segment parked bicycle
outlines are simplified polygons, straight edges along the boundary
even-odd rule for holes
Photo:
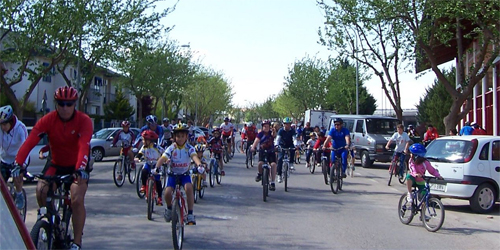
[[[183,187],[181,181],[180,177],[185,175],[189,175],[189,172],[180,175],[169,172],[168,175],[170,177],[175,178],[176,187],[173,191],[172,202],[172,219],[171,221],[172,237],[174,249],[178,250],[182,249],[184,238],[184,227],[187,221],[188,210],[187,205],[187,198]]]
[[[39,207],[38,218],[31,231],[30,235],[37,249],[69,249],[73,240],[73,226],[71,218],[72,218],[71,199],[69,190],[74,178],[73,175],[50,176],[36,175],[37,178],[45,180],[47,183],[46,187],[48,189],[45,207]],[[57,187],[54,189],[51,187]]]
[[[399,200],[398,209],[399,218],[402,223],[406,225],[410,223],[415,215],[420,211],[420,219],[427,230],[431,232],[435,232],[440,229],[444,222],[445,214],[445,210],[443,205],[439,199],[431,196],[429,182],[432,179],[436,179],[435,177],[423,176],[425,182],[425,186],[424,190],[419,190],[414,186],[411,194],[412,198],[412,202],[408,202],[407,193],[403,194]]]
[[[16,194],[16,190],[13,182],[13,178],[11,177],[7,179],[4,177],[8,176],[6,172],[7,171],[9,171],[9,175],[10,175],[10,171],[14,168],[14,164],[5,164],[4,162],[0,162],[1,166],[0,166],[2,173],[1,173],[4,178],[4,179],[7,184],[9,189],[9,193],[10,193],[14,202],[15,203],[17,195]],[[20,209],[16,207],[23,221],[25,221],[26,217],[27,205],[27,201],[26,192],[24,188],[22,188],[22,194],[24,198],[24,206]]]
[[[408,165],[407,167],[406,162],[405,160],[405,165],[401,167],[400,162],[399,155],[395,155],[393,158],[389,167],[389,175],[388,186],[390,186],[391,182],[393,176],[397,177],[398,179],[401,184],[405,184],[408,170]],[[407,156],[403,152],[403,157]]]
[[[128,175],[128,179],[131,185],[135,182],[137,176],[136,169],[132,169],[131,165],[130,160],[127,154],[124,154],[124,148],[126,148],[130,146],[123,142],[122,140],[120,148],[121,147],[119,158],[115,161],[115,162],[113,170],[113,178],[114,182],[117,187],[121,187],[125,183],[125,179]]]

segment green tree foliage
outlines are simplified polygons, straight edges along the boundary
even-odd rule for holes
[[[106,119],[111,120],[129,120],[131,116],[133,116],[135,112],[134,108],[131,106],[129,100],[125,97],[121,91],[117,91],[116,93],[115,100],[112,101],[107,104],[104,108],[104,113],[106,117]]]
[[[283,89],[277,96],[273,105],[273,109],[278,113],[280,117],[292,117],[293,119],[300,120],[304,114],[304,110],[302,105],[297,97],[291,95],[289,89]]]
[[[417,119],[420,123],[424,123],[431,124],[438,129],[440,134],[447,134],[445,126],[443,122],[443,117],[447,116],[452,105],[453,101],[452,97],[448,93],[444,84],[444,83],[436,79],[431,87],[427,89],[424,97],[420,99],[417,109],[418,110]],[[449,70],[443,70],[444,75],[448,81],[453,81],[456,76],[456,70],[453,66],[453,68]]]

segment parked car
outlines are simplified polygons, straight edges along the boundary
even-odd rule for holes
[[[500,181],[500,136],[449,136],[438,138],[430,143],[427,147],[426,157],[439,172],[445,180],[443,181],[436,180],[431,183],[432,194],[436,196],[469,200],[470,205],[473,211],[480,213],[486,213],[491,211],[494,207],[496,201],[500,201],[499,191]]]
[[[45,166],[46,162],[46,159],[40,159],[39,156],[39,152],[42,147],[48,144],[47,136],[45,134],[40,140],[36,146],[30,151],[29,158],[28,170],[29,176],[28,174],[27,180],[32,181],[33,179],[33,175],[40,174]],[[32,130],[33,127],[27,127],[28,134],[30,134]]]
[[[114,137],[122,127],[116,127],[114,128],[105,128],[100,130],[93,134],[90,145],[91,145],[91,152],[93,159],[97,162],[102,161],[104,157],[113,156],[118,156],[120,152],[120,147],[111,147]],[[141,129],[135,128],[130,128],[134,133],[137,139]]]

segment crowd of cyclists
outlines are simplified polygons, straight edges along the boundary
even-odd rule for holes
[[[66,86],[56,89],[54,96],[57,108],[38,120],[29,135],[25,126],[14,114],[11,106],[0,107],[0,124],[2,136],[0,155],[2,176],[6,181],[12,175],[15,185],[15,204],[19,210],[27,204],[22,195],[23,175],[26,171],[29,154],[44,134],[48,136],[50,155],[47,166],[41,174],[48,176],[70,174],[74,175],[75,179],[70,188],[73,219],[74,239],[70,249],[80,249],[82,244],[82,235],[86,217],[84,200],[92,167],[90,159],[90,142],[93,131],[92,122],[88,115],[75,109],[78,94],[75,88]],[[136,162],[142,159],[145,163],[143,168],[140,191],[144,193],[149,173],[168,166],[170,173],[183,174],[192,169],[203,175],[203,186],[207,186],[205,172],[210,171],[203,153],[208,150],[213,157],[218,159],[222,177],[225,173],[222,153],[227,149],[231,149],[235,144],[234,138],[237,130],[228,117],[224,118],[223,123],[202,136],[197,136],[191,123],[186,124],[179,120],[173,125],[168,118],[164,118],[161,126],[156,116],[148,115],[137,139],[131,129],[129,120],[121,123],[122,129],[115,135],[112,145],[117,147],[119,142],[124,155],[128,155],[132,169],[136,169]],[[332,128],[328,131],[323,128],[312,128],[309,122],[303,127],[295,127],[291,118],[286,117],[279,122],[262,121],[260,131],[253,122],[246,123],[240,132],[242,140],[246,141],[246,147],[240,150],[245,153],[250,150],[254,155],[258,154],[258,171],[254,181],[259,182],[262,178],[262,165],[267,162],[271,167],[271,178],[269,190],[276,191],[276,182],[282,183],[282,169],[285,151],[276,149],[290,149],[290,156],[295,155],[295,150],[306,150],[306,167],[311,168],[310,158],[315,153],[316,165],[324,154],[330,163],[341,157],[342,169],[342,178],[346,178],[347,159],[350,153],[354,160],[354,153],[349,130],[343,126],[343,119],[334,117]],[[388,141],[386,149],[395,141],[394,156],[400,156],[401,162],[405,159],[404,155],[410,155],[409,191],[413,182],[421,186],[421,177],[426,170],[439,177],[427,161],[422,160],[426,148],[422,144],[416,143],[410,146],[410,142],[419,135],[410,124],[406,133],[402,125],[398,125],[397,130]],[[168,178],[164,190],[158,174],[155,178],[158,196],[157,205],[165,204],[164,219],[169,223],[172,219],[172,192],[176,184],[173,178]],[[193,187],[190,176],[185,174],[180,181],[186,192],[188,207],[187,225],[195,225]],[[37,185],[36,194],[39,207],[45,206],[48,187],[46,182],[40,178]],[[430,124],[422,142],[432,141],[440,135]],[[290,169],[295,170],[294,157],[288,157]],[[472,133],[466,124],[459,134]],[[118,176],[119,180],[125,176]]]

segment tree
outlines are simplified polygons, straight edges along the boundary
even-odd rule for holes
[[[133,116],[135,112],[134,108],[131,106],[129,100],[125,97],[121,91],[117,91],[116,95],[114,100],[108,103],[104,108],[104,113],[106,117],[106,119],[111,120],[129,120],[131,116]]]
[[[297,120],[301,120],[304,114],[304,110],[302,105],[300,105],[300,101],[296,97],[291,95],[289,89],[283,89],[277,96],[273,105],[273,109],[279,114],[279,117],[291,117]]]
[[[436,127],[441,134],[447,134],[446,131],[447,131],[442,121],[444,116],[448,115],[450,108],[452,105],[453,101],[452,97],[448,93],[443,82],[436,79],[431,87],[427,89],[424,97],[420,99],[419,103],[417,106],[418,113],[417,116],[417,120],[422,123],[429,123]],[[451,68],[453,69],[443,71],[448,81],[453,81],[456,76],[456,68]]]
[[[379,79],[383,89],[396,114],[397,118],[402,122],[402,116],[400,82],[399,76],[403,71],[402,66],[408,62],[410,51],[406,50],[407,38],[401,20],[388,18],[390,8],[393,1],[377,0],[333,0],[333,5],[327,5],[324,0],[318,0],[319,6],[325,11],[326,19],[324,31],[319,30],[320,39],[320,43],[335,51],[340,55],[348,55],[361,64],[362,68],[369,68]]]
[[[436,74],[437,78],[444,86],[449,96],[454,100],[443,122],[447,131],[457,125],[459,121],[465,117],[472,107],[472,96],[474,87],[485,77],[492,66],[495,59],[499,56],[500,48],[500,34],[499,25],[500,9],[497,1],[478,0],[447,1],[431,0],[407,0],[403,1],[394,1],[392,18],[401,20],[406,24],[407,32],[414,40],[419,52],[416,56],[421,62],[425,58],[428,66]],[[451,48],[455,51],[456,59],[456,74],[459,85],[455,86],[455,80],[447,78],[445,72],[437,67],[440,63],[438,54],[434,50]],[[474,62],[468,67],[467,57],[475,58]]]

